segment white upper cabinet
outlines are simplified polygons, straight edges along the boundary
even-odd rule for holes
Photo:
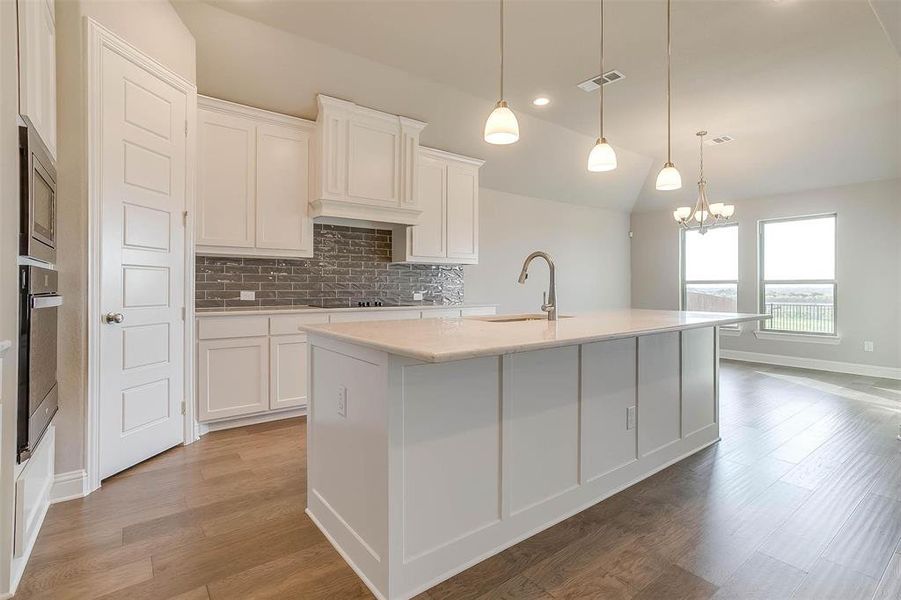
[[[56,157],[57,138],[56,95],[56,56],[54,0],[17,0],[18,7],[19,101],[19,113],[31,123],[46,146],[52,157]]]
[[[255,142],[255,123],[250,119],[225,112],[200,108],[198,112],[198,124],[199,128],[197,161],[198,167],[197,212],[197,234],[196,241],[198,245],[240,248],[253,248],[255,240],[255,172],[254,148]]]
[[[426,124],[418,121],[369,109],[347,101],[318,95],[319,112],[317,120],[317,160],[315,172],[314,197],[311,204],[312,216],[338,217],[404,224],[416,224],[421,210],[417,204],[416,179],[420,133]]]
[[[400,262],[456,264],[476,264],[478,260],[478,210],[479,170],[483,161],[420,146],[419,152],[417,197],[422,212],[417,225],[397,229],[394,236],[393,261]]]
[[[311,132],[279,126],[260,124],[256,132],[257,181],[256,248],[312,251],[312,236],[308,230],[311,221],[308,216],[309,200],[309,169],[301,169],[296,165],[310,165]]]
[[[196,251],[201,254],[238,254],[250,256],[307,257],[313,254],[312,221],[309,215],[310,171],[314,125],[308,121],[201,96],[198,100],[199,133],[196,232]]]
[[[479,229],[478,214],[479,209],[478,200],[479,181],[478,176],[478,167],[472,164],[449,160],[447,172],[447,258],[478,262],[478,233]]]
[[[418,225],[409,228],[411,256],[440,259],[447,258],[446,232],[447,162],[424,152],[420,154],[418,191],[419,197],[419,205],[422,211]]]

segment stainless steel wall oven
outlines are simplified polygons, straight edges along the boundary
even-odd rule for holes
[[[18,393],[17,454],[19,462],[27,458],[36,447],[58,409],[57,359],[57,347],[58,309],[62,304],[62,296],[58,295],[57,271],[39,266],[23,265],[20,269],[20,311]]]

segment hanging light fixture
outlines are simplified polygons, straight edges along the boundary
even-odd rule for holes
[[[706,188],[707,183],[704,174],[703,150],[705,131],[700,131],[695,134],[700,138],[700,174],[698,182],[698,198],[694,208],[688,207],[679,207],[673,212],[673,216],[683,229],[697,229],[700,234],[705,234],[710,227],[721,224],[731,218],[734,213],[734,205],[729,205],[722,203],[709,204],[707,199]]]
[[[588,170],[594,172],[602,172],[616,169],[617,163],[615,151],[607,142],[604,136],[604,84],[603,80],[604,70],[604,0],[600,0],[600,72],[602,81],[599,87],[599,135],[596,143],[590,152],[587,165]]]
[[[503,145],[515,143],[519,138],[519,129],[516,117],[504,99],[504,0],[500,0],[500,97],[494,109],[487,119],[484,130],[484,137],[485,141],[492,144]]]
[[[681,179],[681,175],[672,162],[671,149],[671,0],[667,0],[667,85],[666,89],[667,109],[667,160],[664,166],[658,174],[656,181],[656,189],[660,191],[668,191],[680,189],[682,185]]]

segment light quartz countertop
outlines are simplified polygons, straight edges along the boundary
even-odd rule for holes
[[[760,314],[697,312],[632,309],[623,309],[588,313],[552,322],[546,320],[516,321],[499,321],[490,319],[509,318],[515,315],[400,321],[373,321],[303,326],[309,334],[321,335],[402,356],[433,363],[543,349],[718,325],[727,325],[770,318]]]
[[[195,317],[234,315],[236,314],[247,315],[289,314],[300,313],[324,313],[374,311],[400,311],[423,310],[458,310],[467,308],[494,307],[494,304],[469,304],[437,305],[425,304],[421,305],[411,304],[412,305],[396,306],[341,307],[334,308],[302,305],[282,306],[255,306],[199,308],[195,308]]]

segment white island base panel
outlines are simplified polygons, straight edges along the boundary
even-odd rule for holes
[[[308,514],[377,597],[386,600],[406,599],[641,480],[718,440],[718,336],[715,326],[443,363],[425,363],[311,333],[308,439]]]

